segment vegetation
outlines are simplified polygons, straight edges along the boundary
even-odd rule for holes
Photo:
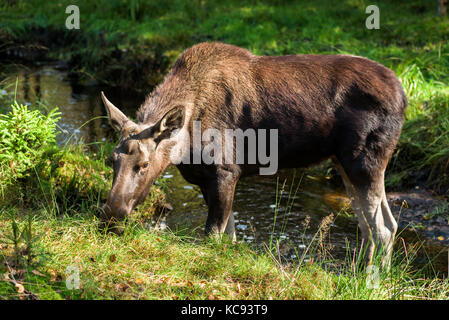
[[[44,115],[39,110],[22,105],[14,101],[8,114],[0,117],[0,145],[1,149],[0,166],[1,170],[0,181],[1,190],[0,199],[0,253],[2,260],[0,271],[6,271],[5,282],[11,282],[18,287],[19,293],[23,293],[23,276],[15,273],[46,263],[47,252],[53,246],[40,236],[40,233],[50,235],[48,223],[60,223],[69,228],[68,221],[74,221],[79,218],[90,219],[90,228],[99,234],[99,218],[101,214],[101,207],[104,202],[112,180],[112,170],[105,162],[105,149],[110,153],[112,145],[100,145],[96,153],[88,152],[85,145],[73,145],[58,147],[55,142],[56,130],[56,122],[59,112],[55,109]],[[133,217],[136,223],[144,224],[159,213],[165,201],[165,195],[159,187],[154,186],[150,192],[150,196]],[[4,296],[4,281],[0,285],[0,298]],[[30,295],[25,292],[25,297],[38,298],[35,294]],[[36,291],[41,298],[41,293],[38,288]],[[34,269],[35,275],[40,273]],[[72,252],[77,256],[77,250]],[[43,297],[49,297],[43,292]]]
[[[18,178],[22,178],[25,173],[34,167],[37,162],[41,159],[46,146],[55,142],[55,126],[58,114],[53,110],[48,115],[44,116],[36,110],[29,111],[27,105],[19,105],[16,101],[11,106],[11,111],[8,115],[0,114],[0,178],[2,182],[2,187],[7,187],[12,177]]]
[[[390,272],[370,273],[350,261],[332,270],[326,270],[332,261],[322,259],[315,261],[302,260],[289,265],[278,258],[276,251],[257,251],[245,244],[235,244],[225,239],[218,241],[211,239],[198,240],[187,234],[174,234],[170,232],[150,232],[136,225],[129,226],[123,236],[98,232],[96,216],[82,214],[69,217],[34,216],[31,221],[25,217],[17,221],[19,231],[30,223],[33,233],[40,238],[33,248],[33,263],[15,264],[14,244],[3,245],[1,253],[7,263],[0,266],[0,270],[7,278],[0,281],[0,296],[4,298],[39,299],[335,299],[447,299],[449,295],[449,284],[447,280],[425,279],[420,273],[413,271],[405,258],[398,257],[395,264]],[[74,272],[67,268],[73,266],[79,270],[80,288],[69,290],[66,283]],[[0,220],[0,230],[10,230],[10,220],[3,216]],[[22,241],[18,251],[23,253],[26,247]]]
[[[332,219],[324,220],[312,242],[304,242],[308,255],[299,255],[298,261],[285,261],[274,238],[267,248],[257,249],[245,244],[235,244],[227,240],[198,239],[187,231],[174,232],[147,231],[147,220],[156,214],[164,200],[163,181],[153,188],[147,201],[130,219],[123,237],[98,229],[100,211],[111,182],[111,170],[106,160],[112,145],[99,143],[88,149],[85,145],[57,146],[54,141],[57,111],[43,113],[32,106],[24,106],[7,98],[0,93],[0,144],[0,211],[0,274],[0,298],[41,299],[143,298],[162,299],[376,299],[448,299],[449,281],[429,277],[412,265],[414,248],[402,246],[399,241],[392,269],[379,271],[379,286],[372,286],[371,274],[360,265],[363,256],[348,254],[347,261],[335,261],[326,254],[325,233]],[[347,53],[368,57],[393,69],[401,80],[409,100],[403,132],[396,152],[388,168],[388,187],[408,188],[417,184],[426,186],[442,194],[448,190],[449,128],[449,19],[436,16],[436,1],[413,0],[377,1],[381,11],[381,30],[367,30],[365,8],[371,3],[364,0],[350,0],[335,3],[324,0],[304,1],[167,1],[77,0],[81,15],[81,30],[65,29],[66,7],[74,1],[17,0],[0,4],[0,59],[11,62],[55,59],[67,62],[71,76],[119,87],[147,91],[157,84],[181,51],[197,42],[215,40],[243,46],[258,54],[275,55],[301,53]],[[65,285],[74,273],[70,266],[79,271],[80,288],[71,290]]]

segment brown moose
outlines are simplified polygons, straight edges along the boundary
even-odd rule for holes
[[[399,80],[392,71],[378,63],[362,57],[346,55],[309,55],[257,56],[246,50],[232,45],[213,43],[199,43],[181,54],[162,83],[149,96],[137,112],[137,123],[131,121],[101,93],[111,125],[120,132],[120,141],[113,153],[114,180],[104,211],[105,218],[112,223],[123,220],[145,198],[156,178],[172,164],[171,154],[174,148],[187,149],[189,157],[194,157],[198,150],[193,147],[192,123],[199,121],[202,130],[214,128],[220,131],[227,129],[256,129],[277,130],[277,151],[279,168],[305,167],[329,158],[333,160],[342,177],[354,210],[357,214],[363,240],[367,249],[367,257],[370,262],[377,247],[385,250],[384,262],[390,258],[397,225],[388,205],[384,188],[385,169],[399,137],[407,101]],[[255,163],[175,163],[187,181],[200,187],[208,207],[206,233],[227,233],[235,238],[234,221],[232,207],[235,188],[240,177],[257,173],[262,164],[258,161]]]

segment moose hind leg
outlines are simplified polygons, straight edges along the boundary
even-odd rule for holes
[[[373,257],[376,252],[380,252],[383,254],[382,265],[389,265],[391,258],[394,239],[397,229],[397,223],[392,215],[386,199],[384,187],[383,183],[383,179],[371,188],[356,188],[356,191],[360,207],[356,209],[359,221],[359,225],[362,231],[362,236],[367,246],[366,257],[369,263],[372,263]]]
[[[366,249],[365,253],[365,257],[368,263],[371,264],[376,251],[382,251],[383,255],[382,265],[388,266],[391,258],[393,242],[397,229],[397,224],[392,214],[387,202],[384,186],[384,168],[383,164],[379,170],[356,170],[353,168],[360,168],[360,163],[355,163],[346,166],[346,169],[336,160],[337,167],[341,174],[350,199],[351,197],[352,206],[358,217],[358,222],[362,235],[362,240]]]
[[[373,243],[372,238],[372,234],[370,231],[369,224],[365,216],[363,206],[363,202],[360,201],[363,197],[362,193],[358,190],[354,186],[340,162],[336,158],[332,158],[333,161],[343,180],[347,194],[351,202],[351,205],[358,218],[358,225],[362,233],[362,245],[366,245],[367,252],[368,252],[367,256],[373,255],[370,252],[375,248],[371,244]]]
[[[398,225],[390,209],[387,199],[386,194],[384,189],[382,201],[382,215],[384,223],[384,226],[388,232],[386,236],[387,238],[385,242],[387,243],[385,249],[387,254],[383,262],[384,265],[390,265],[393,248],[394,241],[395,237],[398,227]]]

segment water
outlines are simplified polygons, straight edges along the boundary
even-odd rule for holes
[[[331,226],[329,240],[333,247],[331,253],[333,257],[343,259],[347,254],[347,244],[356,245],[358,228],[355,217],[340,213],[345,202],[344,191],[341,185],[324,178],[311,176],[311,171],[281,170],[277,176],[256,176],[242,179],[237,186],[233,208],[235,219],[238,239],[258,244],[269,243],[271,239],[280,239],[282,244],[280,249],[282,253],[294,258],[297,253],[295,249],[302,251],[316,233],[323,218],[333,213],[336,218]],[[34,103],[39,99],[45,101],[47,105],[59,108],[63,116],[58,124],[61,134],[57,137],[60,144],[64,143],[70,138],[76,141],[81,139],[86,142],[111,140],[114,134],[107,122],[105,111],[100,96],[100,91],[104,90],[108,98],[128,116],[134,117],[137,109],[144,100],[144,96],[91,85],[83,86],[69,80],[66,72],[47,66],[34,69],[21,69],[7,78],[3,83],[14,83],[18,79],[17,98],[28,103]],[[167,218],[167,225],[172,229],[194,229],[202,233],[207,215],[207,208],[198,187],[191,185],[184,180],[174,166],[164,173],[168,187],[168,200],[174,208]],[[301,183],[290,209],[287,210],[288,196],[293,196],[301,176]],[[286,182],[279,206],[276,212],[276,199],[279,199],[284,181]],[[306,217],[311,217],[308,229],[303,226]],[[441,270],[446,272],[447,263],[442,262]],[[8,91],[13,92],[15,87],[9,86]]]
[[[106,115],[100,96],[99,91],[104,90],[110,100],[112,101],[126,113],[131,116],[135,116],[135,111],[140,104],[144,97],[130,92],[128,96],[116,90],[112,90],[95,86],[84,86],[70,80],[66,72],[60,71],[50,66],[43,66],[45,67],[30,69],[21,69],[6,78],[3,82],[9,86],[7,91],[14,93],[16,80],[18,80],[17,99],[28,103],[34,103],[40,99],[43,103],[51,108],[58,107],[62,114],[62,118],[58,125],[60,133],[58,136],[58,143],[65,143],[69,138],[75,141],[82,139],[85,141],[104,141],[112,136],[113,132],[105,118],[92,121],[88,120]]]

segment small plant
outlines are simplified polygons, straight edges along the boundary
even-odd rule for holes
[[[442,206],[438,207],[437,207],[430,213],[426,216],[430,219],[437,217],[442,217],[442,218],[447,220],[449,224],[449,203],[447,202],[443,202]]]
[[[46,115],[37,110],[31,110],[25,105],[20,104],[15,101],[11,106],[12,110],[7,114],[0,114],[0,180],[3,187],[18,178],[22,178],[30,172],[40,160],[47,147],[55,143],[56,132],[55,127],[61,113],[54,109]]]
[[[2,235],[1,243],[11,244],[13,247],[12,257],[13,263],[16,268],[23,265],[31,266],[33,262],[33,259],[36,255],[34,248],[37,241],[39,237],[33,234],[34,232],[32,227],[33,221],[33,217],[30,211],[27,217],[23,222],[23,226],[21,227],[16,216],[14,210],[10,216],[11,226],[10,232]]]

